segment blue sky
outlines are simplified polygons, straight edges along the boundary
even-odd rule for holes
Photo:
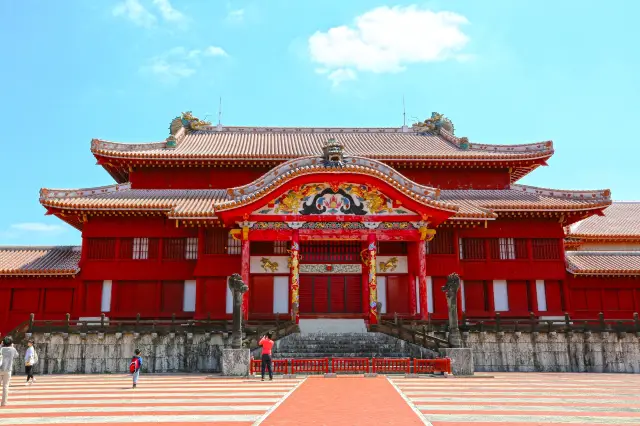
[[[196,116],[216,119],[219,96],[223,99],[223,124],[291,126],[402,126],[402,94],[406,99],[407,117],[425,119],[433,110],[446,114],[456,125],[456,134],[477,142],[505,144],[554,140],[556,153],[549,163],[524,179],[522,183],[552,188],[581,189],[611,188],[615,199],[640,200],[636,175],[640,141],[635,124],[640,116],[640,34],[637,23],[640,2],[615,0],[608,3],[571,0],[454,0],[411,3],[362,0],[270,0],[252,1],[156,0],[44,1],[0,1],[2,64],[0,71],[0,113],[4,120],[0,137],[0,163],[3,200],[0,210],[0,244],[78,244],[81,234],[53,217],[46,217],[38,201],[38,189],[88,187],[113,183],[109,175],[97,165],[89,150],[91,137],[120,141],[153,141],[165,138],[170,120],[182,111],[192,110]]]

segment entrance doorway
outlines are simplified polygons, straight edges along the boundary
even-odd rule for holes
[[[300,309],[300,314],[347,314],[362,313],[362,288],[361,275],[300,275],[299,297]]]

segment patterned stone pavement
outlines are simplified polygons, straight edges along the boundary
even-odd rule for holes
[[[482,373],[473,378],[411,379],[396,378],[391,380],[407,398],[433,425],[452,426],[466,425],[481,426],[498,424],[523,426],[580,424],[585,425],[640,425],[640,375],[614,374],[517,373],[494,373],[492,378],[482,378]]]
[[[131,389],[131,375],[68,375],[64,376],[36,376],[37,383],[25,387],[23,376],[12,377],[8,406],[0,408],[0,425],[40,425],[55,424],[59,425],[92,424],[179,424],[250,425],[257,421],[272,407],[299,384],[302,380],[283,380],[262,382],[254,380],[211,378],[201,375],[178,376],[174,375],[142,375],[136,389]]]
[[[397,377],[372,379],[366,378],[325,379],[321,378],[266,381],[216,378],[208,378],[203,375],[142,375],[137,389],[131,389],[131,377],[124,375],[58,376],[40,376],[36,384],[25,387],[22,376],[13,377],[8,407],[0,407],[0,425],[7,425],[145,424],[282,425],[388,425],[431,424],[436,426],[541,425],[640,425],[640,375],[606,374],[503,373],[495,373],[491,379],[486,373],[470,378],[432,378],[408,379]]]

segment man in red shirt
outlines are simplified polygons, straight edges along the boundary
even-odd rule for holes
[[[272,364],[272,360],[271,356],[274,343],[271,339],[271,335],[272,334],[268,333],[264,336],[263,336],[259,343],[260,346],[262,346],[261,369],[261,373],[262,381],[264,381],[265,369],[268,369],[269,377],[270,380],[273,380]]]

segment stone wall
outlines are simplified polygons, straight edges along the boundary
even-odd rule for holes
[[[474,333],[463,333],[464,346],[472,349],[476,372],[507,372],[511,371],[530,372],[593,372],[616,373],[640,373],[640,336],[634,333],[580,332],[567,333],[505,332],[478,332]]]
[[[128,373],[130,361],[136,348],[141,350],[143,359],[142,373],[194,372],[221,372],[220,362],[222,350],[226,339],[220,334],[201,333],[187,334],[128,333],[88,334],[37,333],[32,335],[39,358],[39,362],[35,369],[37,374],[54,374],[75,373],[79,374],[102,373]],[[16,360],[14,367],[16,372],[24,372],[24,360],[25,346],[22,342],[15,345],[21,356]]]

